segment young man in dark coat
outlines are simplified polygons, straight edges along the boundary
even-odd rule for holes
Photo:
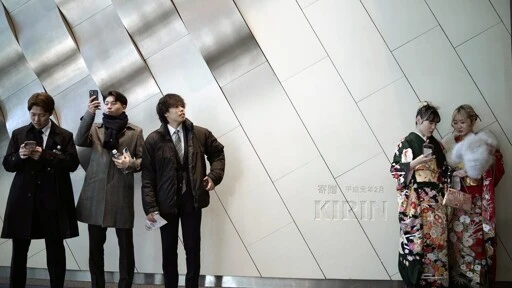
[[[63,287],[66,269],[65,247],[62,240],[78,236],[78,227],[76,218],[75,205],[70,174],[78,168],[79,161],[72,133],[60,127],[54,122],[50,118],[54,110],[54,99],[46,93],[42,92],[33,94],[28,101],[28,110],[30,114],[31,123],[13,131],[3,162],[6,171],[16,173],[9,192],[1,238],[11,238],[13,245],[10,278],[10,287],[25,287],[26,277],[27,254],[32,239],[45,239],[48,269],[51,287]]]
[[[178,287],[177,249],[178,245],[178,224],[181,217],[183,242],[186,253],[187,272],[186,277],[186,288],[198,287],[200,268],[200,239],[201,209],[208,206],[210,198],[209,192],[222,181],[224,175],[225,159],[223,146],[208,129],[195,125],[185,117],[185,104],[183,98],[175,94],[167,94],[159,100],[157,107],[157,113],[162,124],[160,128],[149,135],[145,141],[142,159],[142,197],[143,207],[148,221],[155,222],[155,216],[160,214],[168,223],[160,228],[163,254],[163,270],[165,287]],[[205,155],[210,164],[210,172],[206,174],[206,164]]]

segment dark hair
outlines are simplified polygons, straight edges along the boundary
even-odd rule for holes
[[[425,121],[438,123],[442,120],[441,119],[440,115],[436,107],[430,104],[425,104],[418,109],[416,114],[416,118],[419,116],[423,123],[424,120]]]
[[[112,90],[108,92],[106,98],[105,96],[104,100],[110,96],[112,96],[116,102],[118,102],[127,107],[128,101],[125,95],[120,92]]]
[[[41,107],[44,111],[52,115],[54,111],[55,103],[53,97],[48,94],[49,93],[43,92],[39,92],[34,94],[28,99],[27,106],[29,112],[34,106],[36,106]]]
[[[177,94],[166,94],[162,97],[161,97],[156,107],[156,111],[158,115],[159,119],[162,124],[168,124],[168,121],[166,116],[165,115],[169,110],[170,108],[177,107],[184,107],[185,109],[185,102],[183,98],[179,95]]]

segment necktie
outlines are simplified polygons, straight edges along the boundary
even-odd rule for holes
[[[173,141],[179,157],[181,163],[183,164],[183,156],[184,152],[182,146],[183,145],[181,139],[179,130],[175,130],[175,131],[173,134]],[[186,187],[186,173],[184,172],[182,172],[183,179],[182,186],[182,194],[185,193]]]
[[[183,162],[183,151],[181,138],[179,134],[180,131],[179,130],[175,130],[175,131],[173,134],[173,141],[179,157],[179,158],[182,164]]]
[[[44,149],[43,143],[44,145],[43,135],[43,131],[41,129],[37,129],[39,130],[36,130],[36,138],[35,140],[37,144],[37,146],[42,147],[40,148]]]

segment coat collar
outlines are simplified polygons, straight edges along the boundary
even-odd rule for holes
[[[50,119],[51,123],[51,127],[47,138],[45,147],[54,147],[58,146],[63,143],[62,142],[62,128],[56,124],[53,120]],[[32,123],[31,123],[26,126],[26,134],[31,133],[35,133],[36,128],[34,127]]]
[[[194,127],[193,123],[187,118],[186,118],[184,122],[182,124],[182,128],[184,128],[184,133],[191,134],[193,133],[188,133],[193,131]],[[168,140],[172,140],[167,125],[162,123],[160,127],[157,131],[161,134]]]

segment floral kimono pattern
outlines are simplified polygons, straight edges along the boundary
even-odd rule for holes
[[[495,207],[494,203],[495,193],[495,187],[501,179],[504,174],[504,168],[503,157],[499,150],[496,150],[494,164],[483,174],[482,178],[478,180],[479,185],[464,185],[465,181],[462,181],[461,190],[472,195],[472,202],[471,211],[468,212],[461,209],[453,209],[453,214],[449,222],[449,250],[451,287],[493,287],[495,281],[496,267],[496,248],[497,244],[495,236]],[[456,144],[461,141],[460,137],[455,137]],[[455,168],[460,170],[464,166],[460,164]]]
[[[442,146],[433,136],[428,139],[428,143],[433,144],[435,159],[428,163],[432,171],[436,171],[435,178],[428,181],[419,181],[416,176],[416,171],[411,171],[409,163],[423,153],[423,145],[426,141],[416,133],[412,132],[397,145],[390,171],[397,183],[398,201],[399,206],[398,217],[400,226],[399,270],[405,284],[409,286],[422,287],[448,287],[449,281],[447,239],[447,218],[446,207],[442,204],[444,193],[444,187],[445,179],[441,176],[446,173],[447,166]]]

